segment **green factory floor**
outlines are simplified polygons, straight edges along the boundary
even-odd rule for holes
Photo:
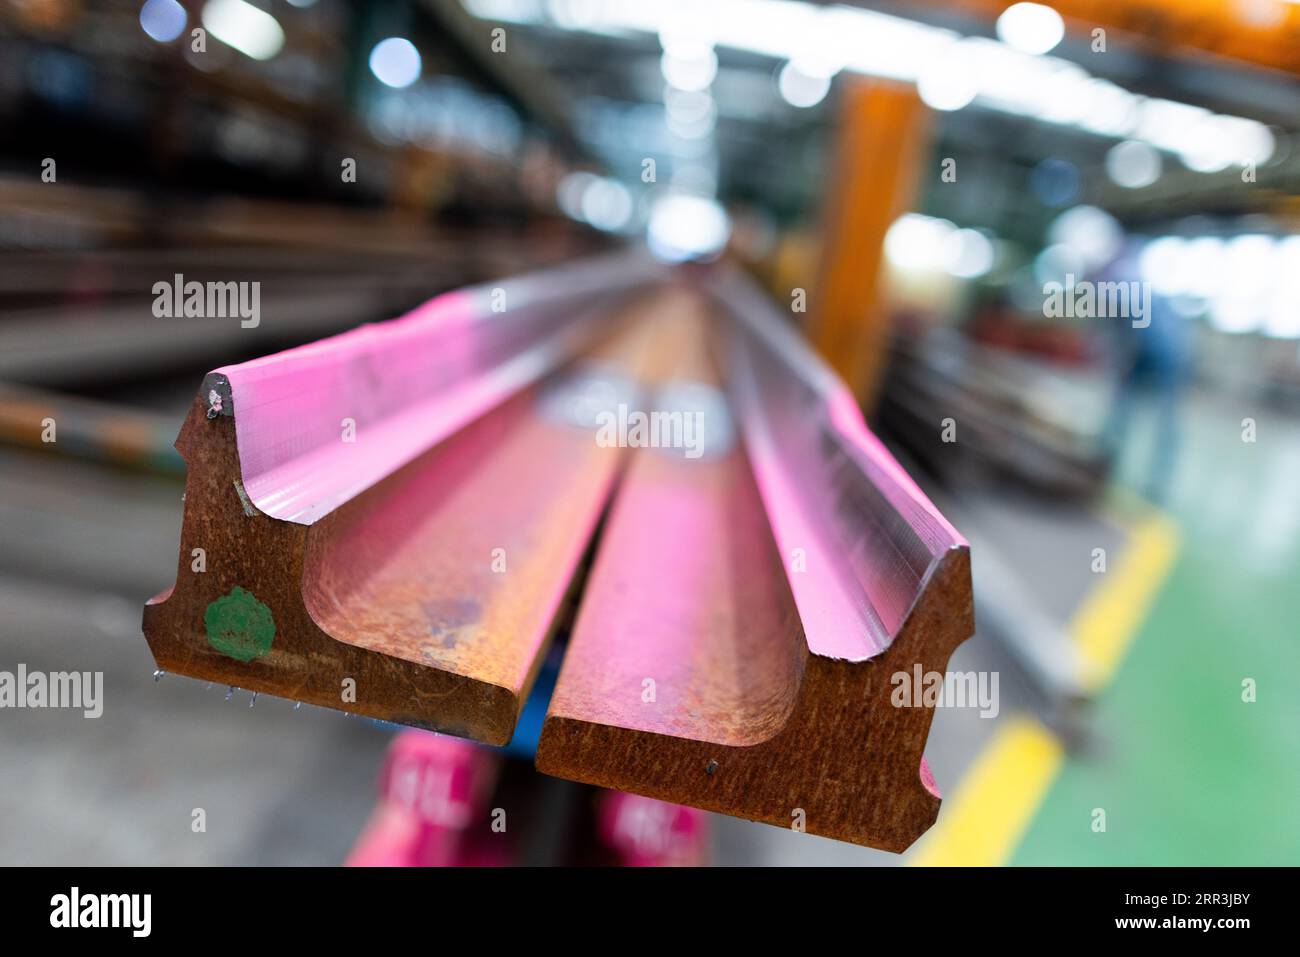
[[[1294,418],[1219,396],[1199,395],[1185,405],[1177,469],[1163,507],[1178,531],[1177,557],[1117,669],[1097,700],[1089,743],[1066,757],[1008,862],[1014,864],[1228,865],[1300,863],[1300,555],[1300,424]],[[1150,438],[1150,423],[1132,436],[1121,462],[1120,486],[1138,487]],[[1256,419],[1256,442],[1242,440],[1242,418]],[[1255,683],[1255,701],[1243,701],[1248,678]]]

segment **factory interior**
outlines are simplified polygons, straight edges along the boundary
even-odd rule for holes
[[[102,672],[102,713],[5,701],[0,713],[0,865],[144,865],[1228,866],[1300,864],[1300,1],[1290,0],[860,0],[0,0],[0,673]],[[772,704],[788,691],[771,675],[769,593],[735,604],[735,660],[707,661],[669,627],[687,592],[736,588],[754,562],[744,537],[763,508],[748,478],[718,522],[647,518],[638,539],[631,502],[654,506],[653,464],[605,480],[546,450],[507,469],[513,425],[463,455],[487,463],[454,491],[491,522],[535,514],[538,541],[581,536],[564,560],[572,589],[526,674],[503,735],[319,701],[165,661],[150,621],[174,620],[202,507],[176,438],[231,410],[213,372],[400,316],[454,290],[613,289],[627,271],[713,288],[824,363],[865,415],[892,488],[968,547],[974,619],[945,668],[971,678],[972,697],[940,695],[916,741],[942,800],[936,819],[893,843],[795,811],[724,804],[731,759],[770,732],[772,707],[832,725],[841,706],[813,659],[792,680],[820,701]],[[578,735],[549,709],[585,707],[576,669],[611,669],[593,650],[603,628],[632,661],[679,655],[719,692],[637,738],[616,715]],[[676,735],[721,747],[690,786],[636,785],[640,756]],[[218,317],[187,312],[185,282],[252,288],[246,311]],[[864,759],[802,784],[832,790],[853,770],[876,797],[891,784]],[[319,521],[363,562],[384,529]],[[450,620],[482,597],[446,583],[424,610]],[[681,291],[632,308],[688,315],[699,303]],[[401,561],[439,568],[406,540],[383,586],[397,596]],[[820,488],[812,437],[791,484]],[[632,634],[595,618],[603,607],[622,624],[638,609],[656,623]],[[244,464],[243,513],[270,524]],[[854,553],[888,548],[898,530],[878,524]],[[399,613],[333,598],[340,617]],[[757,378],[755,408],[781,402],[778,389]],[[702,502],[714,479],[678,490]],[[763,444],[743,433],[757,473]],[[733,551],[712,565],[713,534]]]

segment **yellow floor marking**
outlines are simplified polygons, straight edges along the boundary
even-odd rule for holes
[[[1016,715],[996,729],[991,740],[966,773],[954,795],[946,801],[937,823],[905,861],[909,866],[995,866],[1004,863],[1019,842],[1063,761],[1064,751],[1056,736],[1034,719]]]
[[[1071,634],[1079,648],[1085,669],[1084,684],[1095,693],[1109,682],[1150,609],[1176,557],[1179,537],[1175,523],[1163,513],[1153,510],[1132,531],[1129,544],[1117,562],[1104,573],[1102,581],[1086,598],[1072,621]]]
[[[904,859],[908,866],[995,866],[1004,864],[1014,852],[1064,762],[1064,749],[1055,735],[1035,719],[1018,715],[999,726],[945,805],[936,824]],[[1178,551],[1178,526],[1165,513],[1151,509],[1131,531],[1129,542],[1117,563],[1106,572],[1075,614],[1070,630],[1082,656],[1087,686],[1097,692],[1110,681],[1168,574]]]

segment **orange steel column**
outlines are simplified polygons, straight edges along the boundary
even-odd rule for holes
[[[815,346],[845,380],[866,409],[874,402],[888,338],[888,319],[880,293],[884,236],[890,224],[912,204],[918,172],[927,146],[929,112],[911,87],[873,81],[859,81],[844,91],[838,143],[824,198],[824,236],[819,287],[810,298],[810,333]]]

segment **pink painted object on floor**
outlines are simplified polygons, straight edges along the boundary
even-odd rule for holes
[[[709,862],[709,831],[707,813],[697,809],[622,792],[608,791],[602,794],[598,814],[600,836],[603,844],[618,856],[622,865],[633,867],[700,866]]]
[[[399,734],[392,743],[380,778],[381,797],[376,812],[346,862],[348,866],[476,866],[510,864],[503,840],[497,848],[473,839],[472,829],[489,815],[486,805],[495,784],[501,759],[497,755],[462,740],[413,729]]]

